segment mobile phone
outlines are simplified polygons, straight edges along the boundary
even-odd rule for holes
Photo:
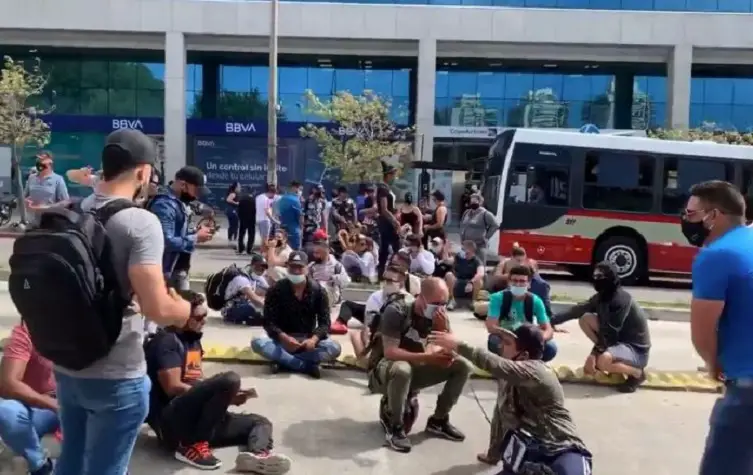
[[[258,394],[255,388],[251,388],[247,389],[242,389],[240,392],[245,395],[249,398],[258,398]]]

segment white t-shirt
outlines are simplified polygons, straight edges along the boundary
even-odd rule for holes
[[[415,273],[422,273],[428,275],[432,275],[435,269],[436,264],[434,254],[427,250],[423,249],[419,251],[417,256],[411,258],[410,268],[410,272]]]
[[[345,251],[341,259],[342,263],[346,268],[346,271],[356,266],[360,269],[361,275],[371,280],[375,280],[377,276],[377,261],[375,252],[365,252],[361,255],[351,250]]]
[[[364,323],[367,327],[370,326],[373,319],[374,314],[379,313],[384,303],[384,297],[383,290],[380,289],[372,293],[368,298],[365,304],[364,316],[365,314]]]
[[[231,280],[228,284],[226,288],[224,297],[226,302],[227,301],[239,295],[243,291],[248,288],[255,292],[256,287],[256,283],[247,277],[243,275],[238,275]]]
[[[269,198],[266,193],[262,193],[257,196],[255,200],[256,208],[256,223],[269,221],[269,218],[267,214],[267,209],[271,207],[274,201],[274,198]]]

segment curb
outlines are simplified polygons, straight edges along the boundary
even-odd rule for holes
[[[709,379],[704,373],[690,371],[686,372],[660,371],[648,370],[647,375],[647,380],[640,386],[644,389],[667,391],[675,391],[716,394],[721,392],[722,385]],[[249,348],[230,347],[210,344],[205,347],[204,360],[222,363],[234,363],[264,365],[270,362]],[[551,366],[561,382],[569,384],[580,384],[602,386],[614,386],[624,381],[623,377],[598,374],[594,377],[584,375],[582,368],[574,368],[564,365]],[[337,370],[353,370],[364,372],[366,368],[356,360],[355,355],[341,355],[336,361],[325,366]],[[495,379],[488,373],[474,366],[472,378],[490,380]]]

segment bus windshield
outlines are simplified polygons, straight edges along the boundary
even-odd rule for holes
[[[490,148],[489,155],[486,165],[485,172],[482,177],[482,185],[481,189],[484,200],[484,207],[496,215],[498,210],[499,193],[501,192],[501,188],[502,175],[506,158],[514,137],[515,129],[510,129],[499,134]]]

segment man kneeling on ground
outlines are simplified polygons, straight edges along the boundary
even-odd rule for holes
[[[380,414],[380,421],[385,429],[387,444],[396,451],[409,452],[412,446],[403,426],[404,410],[409,393],[445,382],[444,386],[438,397],[434,414],[427,421],[426,432],[460,443],[466,436],[449,422],[449,413],[457,402],[472,371],[467,362],[446,351],[423,344],[432,329],[449,329],[446,307],[449,297],[448,288],[443,280],[431,276],[422,282],[420,295],[412,302],[407,299],[394,299],[383,308],[374,332],[369,357],[369,386],[376,392],[384,394],[383,405],[387,409]]]
[[[530,282],[532,271],[529,266],[521,265],[510,269],[507,289],[491,295],[489,303],[488,316],[485,322],[489,334],[488,341],[488,350],[498,355],[502,337],[506,331],[514,330],[520,325],[526,322],[536,324],[541,328],[545,341],[545,347],[542,359],[546,362],[551,361],[557,355],[557,347],[553,339],[554,332],[546,311],[546,306],[540,297],[529,291]]]
[[[541,361],[544,350],[544,335],[539,327],[525,322],[511,332],[505,330],[502,337],[501,351],[498,355],[457,340],[451,333],[433,332],[429,341],[445,350],[455,352],[471,361],[475,366],[489,373],[499,381],[498,396],[492,421],[489,447],[486,453],[478,455],[478,461],[496,466],[502,460],[504,467],[497,475],[506,475],[520,473],[553,473],[557,475],[591,475],[591,455],[578,435],[570,413],[564,404],[565,399],[563,390],[556,373]]]
[[[59,406],[55,396],[55,382],[52,370],[52,363],[37,353],[32,344],[28,329],[21,323],[14,327],[3,351],[3,356],[0,367],[0,438],[15,454],[24,458],[27,464],[30,475],[48,475],[53,473],[53,462],[46,455],[40,441],[43,436],[55,433],[59,435],[60,422],[58,416]]]
[[[251,343],[252,350],[273,362],[272,371],[289,370],[307,374],[317,379],[321,376],[319,367],[320,363],[334,360],[341,354],[341,347],[337,342],[328,338],[330,323],[330,307],[326,291],[308,275],[308,261],[306,253],[301,251],[295,251],[290,254],[287,265],[287,278],[276,283],[266,294],[263,322],[267,336],[254,338]]]
[[[625,383],[616,387],[620,392],[633,393],[645,379],[645,369],[648,363],[651,344],[647,317],[640,306],[621,285],[617,270],[611,263],[605,261],[596,265],[593,274],[593,285],[596,293],[587,301],[572,307],[565,313],[554,316],[552,320],[555,325],[578,318],[581,329],[594,345],[584,364],[584,374],[594,374],[597,370],[611,374],[619,374],[627,376]]]
[[[250,398],[258,397],[254,389],[241,389],[241,379],[235,372],[224,372],[203,380],[201,334],[206,318],[206,309],[202,312],[196,310],[183,328],[168,327],[149,338],[145,344],[147,371],[152,383],[150,398],[150,413],[147,420],[165,447],[175,451],[175,459],[203,470],[220,469],[221,463],[210,450],[217,447],[240,446],[241,450],[236,459],[236,471],[269,475],[286,473],[290,467],[290,459],[283,455],[272,453],[272,423],[266,418],[260,415],[231,413],[227,411],[230,405],[242,406]],[[181,295],[197,309],[204,307],[204,297],[192,291],[180,291]]]

